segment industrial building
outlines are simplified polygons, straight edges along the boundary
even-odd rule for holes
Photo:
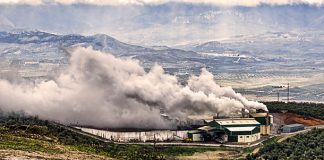
[[[271,126],[273,122],[272,117],[267,113],[256,113],[248,115],[249,118],[228,118],[205,120],[205,125],[201,127],[196,130],[188,132],[188,136],[193,142],[212,141],[222,143],[230,142],[247,143],[253,142],[259,140],[261,137],[261,135],[269,135]]]
[[[303,130],[304,130],[304,125],[302,124],[292,124],[288,125],[285,125],[281,128],[283,133],[289,133],[298,131]]]
[[[191,138],[193,142],[202,141],[215,141],[223,143],[230,142],[240,142],[244,143],[256,141],[256,140],[260,139],[260,125],[262,125],[253,118],[233,118],[231,119],[219,119],[207,120],[205,121],[207,125],[199,128],[195,131],[188,132],[188,138]]]
[[[255,114],[250,114],[250,117],[253,118],[260,123],[260,131],[261,135],[270,135],[271,124],[273,124],[273,116],[268,113],[253,113]]]

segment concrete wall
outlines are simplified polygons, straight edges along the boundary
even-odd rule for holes
[[[200,142],[204,141],[204,139],[202,135],[200,134],[193,134],[193,136],[192,141],[195,142]]]
[[[258,134],[246,135],[238,135],[238,142],[242,143],[246,143],[253,142],[259,140],[261,136],[260,137],[260,133],[256,133]]]
[[[283,129],[283,133],[287,133],[294,132],[302,130],[304,130],[304,125],[298,125],[300,126],[296,126],[288,127],[290,126],[285,126],[281,129]]]
[[[270,126],[262,125],[260,127],[260,131],[261,135],[269,135],[270,133]]]
[[[117,132],[102,130],[86,128],[84,128],[76,127],[78,128],[85,132],[99,136],[109,140],[119,141],[120,142],[128,142],[132,140],[142,141],[143,142],[156,140],[157,141],[176,140],[181,140],[185,138],[187,138],[187,132],[189,131],[172,131],[168,130],[156,131],[136,132]]]

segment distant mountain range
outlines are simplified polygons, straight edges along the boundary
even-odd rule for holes
[[[0,32],[0,56],[11,59],[28,59],[61,58],[65,56],[62,53],[68,48],[80,46],[85,47],[91,47],[96,50],[113,54],[117,56],[125,57],[135,57],[150,64],[159,63],[171,62],[175,63],[179,59],[198,57],[199,56],[196,52],[190,51],[186,51],[179,49],[175,49],[167,47],[146,47],[124,43],[106,35],[100,34],[92,36],[75,35],[59,35],[35,30],[35,31],[18,30],[13,32]]]
[[[60,5],[54,4],[34,6],[22,5],[0,5],[0,30],[5,31],[17,28],[38,29],[50,32],[65,34],[84,34],[88,35],[105,33],[125,42],[140,45],[168,45],[170,46],[193,42],[197,42],[202,43],[208,41],[217,40],[239,35],[243,35],[262,34],[268,32],[292,32],[319,31],[324,30],[324,6],[319,6],[302,4],[288,5],[260,5],[253,7],[223,7],[204,4],[174,3],[165,3],[160,5],[128,6],[104,6],[80,4],[70,5]]]
[[[235,36],[230,39],[221,41],[212,41],[201,43],[191,43],[186,45],[170,47],[166,46],[142,46],[125,43],[107,35],[101,34],[90,36],[86,36],[74,34],[68,35],[61,35],[34,30],[16,30],[9,32],[0,32],[0,44],[10,44],[9,46],[1,45],[2,51],[1,56],[10,55],[17,55],[17,50],[21,50],[24,56],[28,53],[41,53],[45,56],[47,52],[54,53],[60,53],[62,49],[79,46],[87,47],[91,46],[96,50],[111,53],[118,56],[127,56],[135,57],[143,61],[158,62],[175,62],[178,60],[191,59],[196,57],[201,57],[200,53],[215,53],[220,54],[229,53],[234,53],[256,57],[277,58],[279,57],[277,56],[289,58],[292,54],[296,56],[293,58],[314,58],[319,56],[323,56],[322,53],[324,46],[324,32],[315,32],[313,31],[300,33],[288,32],[268,32],[263,34],[246,36]],[[16,54],[10,54],[10,52],[14,53]]]
[[[156,63],[160,64],[165,70],[165,72],[178,75],[181,82],[185,83],[186,78],[192,74],[198,75],[201,68],[206,68],[215,75],[216,79],[232,81],[259,78],[299,78],[310,77],[307,81],[311,86],[318,83],[317,79],[323,78],[324,62],[323,54],[324,44],[324,33],[319,31],[312,31],[300,33],[288,32],[269,32],[262,34],[251,35],[247,36],[243,35],[235,36],[227,40],[215,41],[209,41],[202,43],[192,43],[185,45],[171,47],[167,46],[142,46],[125,43],[104,34],[89,36],[74,34],[63,35],[50,33],[34,30],[16,30],[9,32],[0,32],[0,76],[11,76],[6,73],[13,67],[18,69],[17,74],[25,78],[51,76],[51,73],[64,68],[68,63],[68,56],[65,52],[72,48],[80,46],[87,47],[91,47],[102,52],[111,53],[118,57],[138,59],[143,67],[148,70]],[[314,89],[306,92],[313,96]],[[324,86],[320,84],[318,86]]]

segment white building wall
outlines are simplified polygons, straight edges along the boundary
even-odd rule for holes
[[[263,135],[269,135],[270,133],[270,125],[266,126],[267,125],[261,125],[260,128],[260,133]]]
[[[85,132],[99,136],[106,139],[111,140],[123,142],[127,142],[135,139],[143,142],[151,140],[161,141],[170,140],[181,140],[187,138],[187,135],[188,131],[176,131],[164,130],[160,131],[132,132],[117,132],[109,131],[94,129],[87,128],[75,127],[80,129]]]
[[[198,142],[203,141],[203,136],[202,138],[201,134],[193,134],[193,138],[192,141],[194,142]]]
[[[244,135],[238,135],[238,142],[240,143],[245,142]]]
[[[251,142],[253,142],[259,140],[261,136],[260,137],[260,133],[255,134],[251,135]]]
[[[258,134],[246,135],[238,135],[238,142],[241,143],[247,143],[256,141],[260,139],[260,133],[256,133]]]

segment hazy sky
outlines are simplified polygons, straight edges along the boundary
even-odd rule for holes
[[[150,46],[153,45],[169,45],[167,46],[180,45],[195,42],[202,42],[227,39],[237,35],[242,35],[259,34],[267,32],[297,32],[315,30],[323,30],[324,22],[324,0],[0,0],[0,31],[6,31],[14,29],[33,30],[35,29],[58,34],[81,34],[85,35],[102,34],[107,34],[123,42]]]
[[[29,4],[33,5],[48,4],[52,3],[71,4],[82,3],[100,5],[120,5],[135,4],[139,5],[148,4],[161,4],[171,2],[177,2],[198,3],[208,3],[218,5],[233,6],[254,6],[262,4],[280,5],[291,4],[306,3],[304,4],[320,5],[324,4],[324,0],[0,0],[0,3],[9,4]]]

